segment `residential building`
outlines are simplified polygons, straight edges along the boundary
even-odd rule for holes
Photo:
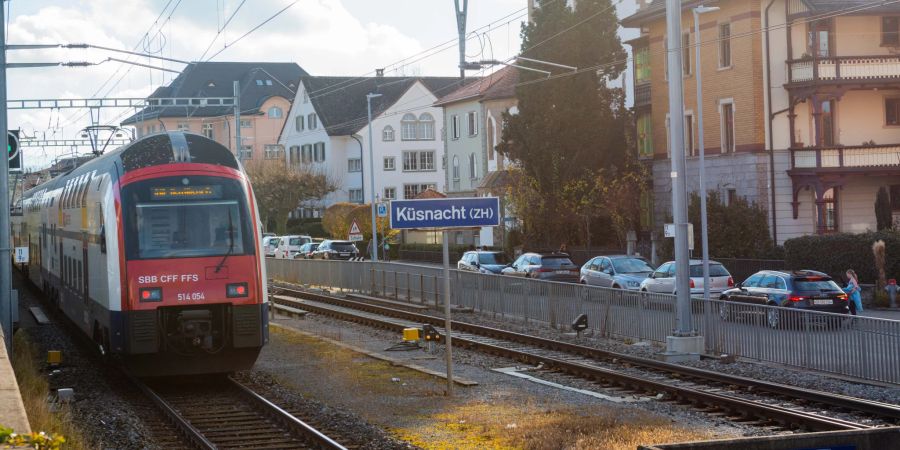
[[[515,85],[518,79],[518,70],[512,67],[507,67],[470,83],[446,95],[435,103],[444,110],[444,128],[448,132],[444,144],[447,160],[445,175],[446,193],[452,197],[503,195],[504,186],[497,183],[505,178],[491,175],[505,169],[504,157],[495,150],[502,137],[503,113],[516,113]],[[501,242],[503,230],[486,227],[478,231],[462,232],[457,233],[455,243],[462,245],[484,245],[491,246]]]
[[[900,99],[900,58],[893,53],[900,48],[899,5],[873,5],[861,0],[837,2],[826,0],[722,0],[714,4],[721,9],[700,15],[700,39],[694,33],[692,8],[700,3],[684,0],[682,15],[683,70],[685,116],[674,119],[669,116],[665,46],[665,2],[638,0],[639,11],[622,21],[624,26],[640,28],[642,36],[629,42],[633,50],[635,111],[639,156],[653,168],[653,200],[645,203],[646,215],[658,226],[671,212],[671,167],[667,127],[684,126],[688,191],[699,191],[695,45],[700,42],[703,85],[704,139],[706,158],[705,190],[718,192],[726,202],[741,196],[767,209],[776,242],[807,234],[842,231],[857,232],[875,228],[874,203],[878,187],[890,188],[900,218],[900,185],[892,181],[900,171]]]
[[[860,232],[876,229],[874,203],[878,189],[884,186],[888,190],[896,224],[900,221],[900,57],[900,4],[889,2],[881,4],[860,0],[831,1],[823,0],[788,1],[778,0],[767,15],[771,24],[768,66],[772,82],[771,133],[776,149],[788,149],[775,152],[775,205],[779,241],[809,233]]]
[[[242,160],[283,158],[283,150],[278,145],[278,138],[296,91],[299,78],[308,74],[295,63],[239,62],[196,62],[189,64],[169,85],[158,88],[149,98],[179,98],[234,97],[234,81],[238,81],[240,89],[239,103],[241,114],[240,119],[241,147],[236,149],[234,106],[176,106],[141,110],[123,121],[121,125],[135,127],[138,137],[158,132],[180,130],[205,135],[229,148]]]
[[[716,191],[726,200],[740,196],[764,205],[769,196],[767,179],[768,157],[766,152],[763,113],[764,105],[760,39],[758,34],[751,34],[741,40],[727,37],[756,31],[760,29],[759,0],[727,0],[716,3],[722,10],[702,15],[701,24],[702,41],[713,40],[722,35],[722,46],[702,45],[704,136],[706,163],[705,191]],[[639,1],[639,11],[622,21],[623,26],[641,28],[641,36],[628,42],[632,49],[634,65],[633,79],[638,155],[650,166],[653,180],[652,196],[642,200],[642,225],[660,227],[667,216],[671,216],[672,182],[668,130],[672,123],[685,128],[686,179],[688,191],[699,191],[698,141],[696,91],[693,45],[697,40],[694,34],[692,11],[686,6],[696,3],[686,1],[682,16],[682,45],[686,46],[683,72],[685,116],[671,119],[668,109],[666,54],[665,1]]]
[[[442,109],[433,105],[437,98],[459,86],[460,79],[453,77],[316,77],[301,77],[297,95],[278,141],[286,150],[285,158],[289,165],[321,171],[337,183],[338,189],[319,203],[306,206],[297,212],[300,217],[319,216],[324,208],[336,202],[367,203],[376,200],[410,199],[427,189],[442,190],[444,182],[443,119]],[[369,93],[381,94],[371,100],[375,193],[370,188],[369,131],[367,113],[367,97]]]

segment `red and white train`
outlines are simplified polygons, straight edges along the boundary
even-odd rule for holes
[[[151,135],[96,158],[69,172],[24,193],[21,216],[13,216],[13,239],[16,245],[29,247],[28,277],[47,294],[62,312],[106,352],[120,360],[136,376],[157,376],[229,372],[251,367],[268,338],[267,289],[257,207],[248,178],[229,149],[203,136],[176,131]]]

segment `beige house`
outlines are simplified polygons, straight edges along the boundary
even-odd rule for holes
[[[242,160],[259,159],[284,159],[284,150],[277,142],[297,89],[299,78],[308,74],[295,63],[223,62],[190,63],[180,75],[167,86],[157,89],[150,98],[176,98],[230,97],[234,95],[233,81],[239,81],[241,114],[240,119],[241,147],[236,150],[235,126],[232,106],[222,107],[200,107],[178,106],[140,111],[123,121],[121,125],[135,127],[137,137],[169,130],[179,130],[202,134],[232,149]]]
[[[700,42],[703,86],[704,140],[707,176],[702,189],[718,192],[726,202],[740,196],[757,203],[769,211],[771,232],[777,242],[806,234],[875,229],[874,199],[879,186],[888,188],[900,216],[900,128],[900,25],[900,4],[877,5],[861,0],[723,0],[708,3],[721,9],[700,15],[700,37],[695,35],[692,9],[701,2],[682,1],[682,69],[685,116],[672,119],[668,110],[666,51],[665,2],[638,0],[638,12],[622,21],[623,26],[641,29],[641,36],[629,42],[633,51],[634,69],[633,80],[639,156],[653,169],[653,197],[642,205],[647,221],[659,225],[671,209],[669,126],[684,126],[688,190],[698,192],[698,146],[695,46]]]

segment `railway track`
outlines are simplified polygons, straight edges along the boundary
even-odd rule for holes
[[[229,377],[217,377],[200,381],[173,383],[171,379],[155,383],[132,379],[139,389],[159,407],[181,435],[195,447],[205,449],[301,449],[334,450],[346,448],[315,428],[272,403],[239,382]]]
[[[687,405],[705,413],[743,423],[768,428],[774,431],[783,429],[816,431],[849,430],[900,424],[900,406],[715,372],[518,333],[453,320],[453,338],[454,344],[543,367],[575,377],[592,381],[617,395],[627,394],[657,398]],[[273,302],[287,306],[354,322],[397,331],[407,327],[431,324],[442,333],[444,318],[279,286],[282,295],[272,297]]]

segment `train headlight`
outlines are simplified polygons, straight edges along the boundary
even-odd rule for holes
[[[226,296],[229,298],[247,297],[249,291],[247,283],[235,283],[226,285]]]
[[[162,290],[158,286],[153,288],[141,288],[139,291],[140,302],[158,302],[162,301]]]

